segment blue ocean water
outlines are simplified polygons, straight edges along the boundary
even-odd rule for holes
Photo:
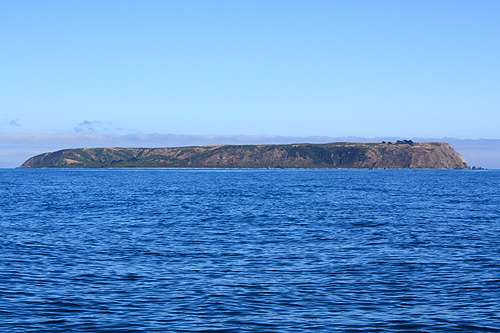
[[[360,170],[50,170],[4,169],[0,171],[0,332],[402,332],[500,332],[500,171]]]

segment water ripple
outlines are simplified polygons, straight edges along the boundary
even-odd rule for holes
[[[348,170],[5,170],[0,170],[0,225],[2,232],[0,239],[0,330],[8,332],[432,332],[500,332],[500,220],[500,172],[386,170],[370,171]]]

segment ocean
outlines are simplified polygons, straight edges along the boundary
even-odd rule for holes
[[[500,332],[500,171],[433,170],[75,170],[0,169],[0,332],[15,332]]]

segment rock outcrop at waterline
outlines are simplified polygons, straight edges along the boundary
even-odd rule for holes
[[[393,144],[385,143],[339,143],[317,144],[255,145],[224,145],[169,148],[94,148],[68,149],[42,154],[29,159],[19,168],[320,168],[331,169],[335,168],[366,169],[465,169],[469,168],[464,158],[447,143],[405,143]]]

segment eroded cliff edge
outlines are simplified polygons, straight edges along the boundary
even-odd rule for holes
[[[38,155],[27,160],[19,168],[319,168],[390,169],[469,169],[465,159],[447,143],[415,143],[409,144],[379,143],[339,143],[317,144],[255,145],[225,145],[170,148],[87,148],[62,150]]]

